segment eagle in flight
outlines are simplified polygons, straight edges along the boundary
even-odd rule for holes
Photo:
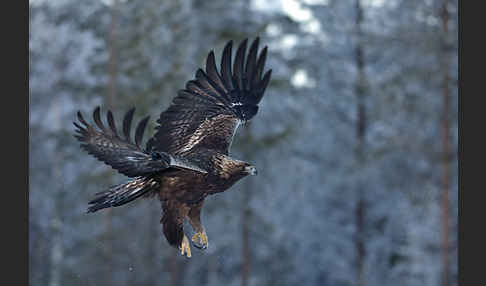
[[[96,126],[88,124],[78,110],[77,116],[79,123],[74,122],[77,134],[75,136],[81,143],[80,147],[98,159],[130,178],[128,182],[111,187],[106,191],[97,194],[89,204],[88,212],[95,212],[105,208],[121,206],[141,197],[150,197],[158,195],[162,208],[161,222],[164,234],[169,244],[178,248],[183,256],[191,257],[190,243],[182,228],[186,217],[196,233],[191,239],[195,247],[205,250],[208,246],[208,237],[200,219],[200,214],[205,198],[209,195],[223,192],[245,176],[258,174],[256,168],[250,163],[232,158],[229,153],[233,138],[239,125],[246,122],[255,116],[271,76],[271,69],[264,73],[267,50],[266,45],[258,55],[259,38],[255,38],[246,56],[248,39],[244,40],[239,46],[232,65],[232,41],[228,42],[223,51],[220,68],[218,73],[213,50],[207,55],[205,71],[198,68],[194,80],[187,81],[185,89],[179,91],[167,110],[161,113],[157,123],[155,134],[146,143],[145,149],[141,144],[149,116],[141,120],[136,128],[133,141],[130,136],[131,124],[135,108],[130,109],[124,116],[121,135],[117,129],[112,112],[108,111],[106,117],[109,126],[104,125],[101,119],[99,106],[94,110],[93,117]]]

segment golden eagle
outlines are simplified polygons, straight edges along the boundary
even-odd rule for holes
[[[209,195],[225,191],[244,176],[257,174],[256,168],[249,163],[232,158],[229,152],[235,132],[240,124],[249,120],[255,115],[271,76],[271,69],[264,73],[267,50],[266,45],[258,55],[259,38],[255,38],[246,57],[247,38],[239,46],[232,66],[232,41],[228,42],[222,53],[220,72],[218,72],[213,51],[207,56],[205,71],[198,68],[194,80],[187,81],[185,89],[179,91],[167,110],[161,113],[154,136],[147,141],[145,148],[141,146],[143,136],[149,117],[142,119],[136,128],[134,142],[129,138],[134,108],[127,112],[123,120],[123,134],[118,133],[111,110],[107,112],[108,129],[101,121],[99,106],[94,110],[93,117],[98,129],[87,123],[79,110],[77,116],[80,124],[74,122],[77,134],[75,136],[81,143],[81,148],[126,176],[132,179],[128,182],[111,187],[107,191],[99,193],[89,204],[88,212],[95,212],[104,208],[121,206],[138,198],[158,195],[162,206],[162,218],[163,232],[169,244],[179,248],[182,255],[192,256],[188,238],[184,235],[183,224],[186,217],[196,233],[192,238],[195,247],[205,249],[208,245],[208,238],[200,220],[200,215],[204,200]]]

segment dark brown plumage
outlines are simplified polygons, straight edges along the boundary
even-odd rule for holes
[[[162,205],[163,213],[161,221],[164,235],[170,244],[179,248],[182,255],[191,256],[189,242],[184,233],[183,226],[184,219],[188,219],[196,233],[192,238],[195,247],[207,248],[207,236],[200,220],[200,213],[206,196],[226,190],[243,177],[256,174],[256,169],[248,163],[229,157],[229,151],[234,135],[240,123],[250,120],[258,112],[258,104],[262,98],[271,76],[271,71],[263,72],[266,60],[267,46],[258,54],[258,37],[251,45],[246,58],[247,39],[238,46],[232,68],[232,44],[231,40],[224,48],[220,66],[221,74],[217,70],[214,52],[210,52],[207,58],[205,71],[201,69],[197,70],[195,79],[187,82],[185,89],[179,91],[169,108],[160,114],[154,136],[148,140],[144,150],[141,146],[142,140],[148,117],[141,120],[135,131],[135,143],[130,138],[131,123],[135,109],[128,110],[123,121],[123,138],[119,135],[111,111],[107,112],[108,129],[103,123],[100,114],[100,107],[96,108],[92,116],[98,129],[87,123],[78,111],[78,119],[81,124],[75,123],[77,133],[75,137],[81,142],[81,148],[125,175],[134,179],[101,193],[90,202],[89,212],[94,212],[104,208],[120,206],[142,196],[158,195]]]

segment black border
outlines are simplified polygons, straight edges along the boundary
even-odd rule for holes
[[[29,2],[14,1],[10,4],[17,4],[13,12],[9,7],[4,10],[12,14],[12,17],[4,17],[0,26],[3,27],[3,40],[2,44],[6,73],[4,74],[2,98],[2,120],[4,129],[2,133],[3,153],[7,158],[2,160],[4,168],[3,183],[7,182],[2,188],[2,196],[1,205],[3,221],[2,230],[2,242],[7,254],[3,256],[7,266],[2,273],[7,274],[1,280],[8,284],[10,280],[17,285],[28,285],[28,266],[29,246],[28,229],[29,223],[28,208],[28,199],[29,163],[28,159],[29,107]],[[15,109],[10,107],[15,104]]]
[[[459,134],[458,151],[459,164],[458,177],[459,182],[458,191],[458,270],[458,285],[475,285],[479,281],[483,281],[483,264],[479,255],[483,253],[478,247],[484,243],[486,236],[483,232],[484,228],[483,219],[485,215],[482,209],[485,201],[478,197],[485,192],[485,186],[481,180],[483,169],[481,162],[485,156],[478,151],[484,148],[486,141],[483,137],[484,120],[481,116],[481,110],[484,106],[479,102],[484,96],[484,89],[481,85],[484,81],[484,71],[479,67],[485,60],[476,58],[476,54],[484,54],[485,46],[482,40],[484,33],[482,24],[480,20],[484,13],[480,7],[474,7],[470,4],[482,2],[470,1],[459,1],[459,46],[458,95],[459,105],[458,130]],[[469,167],[468,172],[464,171],[465,154],[464,133],[470,134],[467,147],[469,156],[467,160]],[[475,64],[474,71],[465,76],[466,71],[465,66],[468,62],[471,71],[471,64]],[[465,37],[473,35],[469,45],[466,45]],[[466,212],[464,193],[468,199],[469,205]],[[478,254],[477,261],[473,261],[472,256]],[[469,8],[465,10],[464,2],[469,3]],[[466,224],[470,225],[466,236]],[[479,167],[473,168],[471,164],[475,164]],[[476,202],[473,207],[470,202]],[[465,180],[467,174],[469,181]],[[474,10],[477,15],[472,15]],[[475,104],[471,101],[479,101]],[[465,182],[469,182],[468,187]],[[466,119],[469,114],[469,120]]]

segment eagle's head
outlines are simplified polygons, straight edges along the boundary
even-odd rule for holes
[[[257,173],[258,173],[256,168],[252,165],[247,163],[244,167],[243,172],[248,175],[257,175]]]
[[[257,175],[257,169],[251,164],[247,162],[231,158],[230,156],[220,155],[213,158],[216,166],[218,170],[217,173],[224,179],[232,181],[233,183],[249,175]]]

